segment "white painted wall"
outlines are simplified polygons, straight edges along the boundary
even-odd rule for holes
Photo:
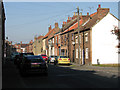
[[[103,18],[103,19],[94,26],[92,28],[92,64],[97,64],[97,59],[99,59],[101,65],[102,64],[117,64],[118,62],[118,48],[115,47],[118,45],[118,40],[116,39],[117,37],[111,33],[111,30],[115,29],[114,28],[113,24],[114,25],[118,26],[118,20],[109,13]]]
[[[25,53],[25,48],[20,48],[24,51],[22,52]]]

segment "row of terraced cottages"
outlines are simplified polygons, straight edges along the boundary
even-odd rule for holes
[[[116,46],[118,45],[118,41],[116,36],[112,34],[111,30],[115,30],[114,29],[116,25],[118,28],[118,23],[120,22],[112,13],[111,15],[109,8],[101,8],[101,6],[99,5],[96,12],[92,14],[87,13],[87,15],[79,15],[79,24],[80,28],[79,29],[79,34],[78,31],[78,23],[77,19],[78,15],[74,14],[73,17],[68,17],[68,19],[66,23],[64,20],[62,27],[63,28],[59,28],[58,23],[55,23],[55,27],[52,29],[50,25],[49,30],[47,34],[43,37],[42,38],[43,45],[42,48],[42,52],[49,56],[52,55],[57,55],[57,56],[61,55],[65,55],[69,57],[71,61],[76,63],[88,65],[95,64],[97,64],[99,60],[100,65],[101,64],[116,64],[120,63],[120,62],[118,59],[118,49]],[[79,46],[79,41],[80,43],[80,49]]]

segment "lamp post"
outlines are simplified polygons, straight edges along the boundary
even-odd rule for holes
[[[77,19],[78,23],[78,40],[79,46],[78,53],[79,55],[78,54],[79,58],[79,64],[81,64],[80,61],[80,32],[79,28],[80,30],[79,25],[79,7],[77,7],[77,11],[78,15]]]

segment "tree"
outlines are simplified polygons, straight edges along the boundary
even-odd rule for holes
[[[117,46],[117,48],[120,48],[120,29],[116,26],[114,26],[114,30],[111,30],[112,34],[116,35],[119,42]],[[120,55],[120,50],[118,52]]]

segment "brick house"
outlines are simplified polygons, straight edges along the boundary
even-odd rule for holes
[[[60,32],[60,28],[58,27],[58,23],[55,23],[55,27],[51,30],[50,29],[51,32],[48,36],[48,50],[49,56],[52,55],[59,55],[59,51],[58,38],[58,33]]]
[[[43,50],[43,41],[42,40],[44,36],[40,36],[42,35],[39,36],[34,38],[33,47],[33,51],[34,55],[39,55],[44,53]]]
[[[48,57],[49,56],[49,52],[47,51],[49,51],[48,42],[48,38],[49,34],[54,30],[51,28],[51,24],[50,27],[48,29],[48,33],[44,36],[42,40],[43,40],[43,47],[44,55],[45,53]]]
[[[111,30],[115,29],[114,28],[114,26],[118,26],[118,24],[119,20],[113,15],[109,12],[109,8],[101,8],[101,5],[99,5],[97,10],[98,11],[90,15],[90,19],[89,17],[88,20],[80,25],[80,54],[78,51],[79,47],[78,42],[78,31],[74,32],[75,40],[75,62],[78,63],[88,65],[94,64],[98,64],[98,61],[101,64],[116,64],[120,63],[118,60],[118,48],[116,48],[114,47],[118,44],[118,40],[116,40],[116,37],[112,35]],[[80,57],[80,62],[79,60]]]
[[[75,15],[74,13],[73,17],[70,18],[69,16],[68,19],[66,23],[64,22],[63,21],[63,26],[61,30],[62,31],[61,34],[61,55],[64,55],[69,56],[69,57],[71,61],[71,62],[75,62],[75,57],[74,59],[75,55],[75,51],[74,47],[75,49],[74,44],[75,46],[74,41],[74,32],[75,32],[77,27],[78,27],[77,17],[78,15]],[[82,15],[82,12],[79,16],[80,19],[79,21],[79,25],[80,25],[84,22],[86,21],[89,16],[88,12],[87,15]]]
[[[20,53],[26,53],[26,47],[30,44],[23,44],[22,41],[21,42],[14,45],[14,47],[15,47],[17,52]]]
[[[25,47],[26,52],[28,53],[32,53],[33,51],[33,40],[31,40],[28,45],[28,46]]]

